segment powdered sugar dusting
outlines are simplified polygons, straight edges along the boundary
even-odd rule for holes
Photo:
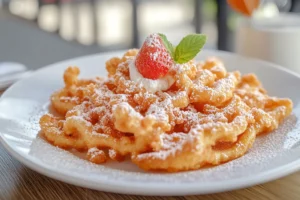
[[[155,47],[159,49],[162,48],[162,43],[160,41],[160,36],[158,34],[154,33],[155,34],[152,34],[148,37],[146,38],[145,42],[147,45],[148,46]]]
[[[114,113],[115,111],[117,108],[117,107],[125,110],[128,111],[129,116],[132,117],[136,117],[140,118],[141,116],[141,114],[135,111],[133,107],[131,107],[127,102],[123,102],[119,104],[113,106],[112,110],[113,110]]]
[[[300,126],[299,119],[300,118],[299,105],[295,106],[293,114],[284,121],[277,130],[269,134],[258,136],[254,145],[247,154],[240,158],[213,168],[205,168],[200,170],[173,174],[146,172],[139,169],[133,164],[127,161],[118,164],[113,167],[109,163],[102,165],[97,165],[85,160],[83,155],[67,151],[53,146],[44,140],[41,135],[37,135],[40,129],[38,123],[40,116],[48,110],[49,103],[43,105],[31,104],[27,108],[30,110],[24,114],[22,120],[16,120],[12,119],[8,120],[6,124],[2,124],[3,134],[5,138],[5,133],[9,133],[11,144],[16,144],[15,146],[21,149],[23,153],[38,160],[49,167],[49,169],[55,169],[70,175],[75,174],[85,179],[101,183],[106,180],[125,181],[129,183],[140,183],[146,185],[150,183],[164,183],[168,184],[179,183],[189,183],[206,184],[253,176],[292,162],[298,159],[299,155],[300,140],[299,133]],[[187,109],[194,112],[196,110],[191,104]],[[22,141],[21,138],[26,138],[26,141]],[[17,105],[22,105],[19,101]]]
[[[87,154],[91,156],[92,159],[100,155],[101,155],[101,154],[98,148],[94,147],[92,148],[90,148],[87,153]]]
[[[299,124],[299,112],[295,112],[292,116],[288,117],[278,129],[272,133],[258,137],[254,145],[247,154],[240,158],[216,167],[181,173],[171,174],[146,172],[142,171],[132,164],[127,161],[122,163],[118,163],[118,167],[111,168],[109,163],[102,165],[97,165],[84,160],[82,156],[74,155],[69,152],[53,146],[39,137],[33,140],[29,154],[56,168],[60,168],[75,172],[73,173],[84,174],[88,173],[96,179],[99,180],[104,178],[118,180],[125,180],[131,182],[150,182],[154,183],[158,182],[173,183],[192,182],[223,181],[231,179],[252,176],[261,172],[277,167],[280,163],[277,158],[288,153],[288,152],[293,153],[293,149],[298,148],[299,146],[300,139],[298,140],[297,145],[285,147],[284,143],[289,140],[287,135],[298,135],[300,134],[296,131],[300,129]],[[171,147],[170,144],[165,144],[166,147]],[[276,166],[273,164],[276,159]],[[126,171],[123,169],[129,169]]]
[[[169,118],[168,120],[167,108],[171,106],[172,104],[171,100],[172,99],[168,98],[163,101],[158,103],[159,104],[152,104],[149,108],[146,113],[146,115],[154,117],[156,120],[160,121],[164,121],[168,122]]]
[[[153,152],[148,154],[146,153],[137,155],[137,159],[145,159],[145,158],[149,159],[158,158],[163,160],[170,156],[176,156],[176,153],[178,153],[181,151],[184,144],[190,140],[191,135],[182,133],[176,133],[172,134],[172,136],[168,134],[163,134],[159,137],[162,137],[160,138],[162,142],[162,150],[157,152]],[[174,139],[174,138],[176,138],[175,142]]]
[[[112,158],[116,157],[117,154],[115,150],[111,149],[109,149],[109,157]]]
[[[151,53],[152,60],[155,61],[157,60],[159,55],[158,52],[154,52],[156,53]]]
[[[63,102],[74,102],[79,103],[79,98],[77,97],[67,97],[63,96],[59,98],[61,99],[60,100]]]

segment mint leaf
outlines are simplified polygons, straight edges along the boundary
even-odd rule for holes
[[[165,47],[170,54],[173,59],[174,59],[174,57],[175,51],[173,46],[170,41],[168,41],[167,37],[163,34],[159,33],[158,34],[161,38]]]
[[[200,51],[204,45],[206,41],[206,35],[202,34],[191,34],[189,35],[188,35],[182,39],[176,48],[175,52],[174,59],[175,62],[180,64],[185,63],[193,59]]]

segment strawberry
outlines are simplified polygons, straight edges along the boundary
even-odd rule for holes
[[[176,47],[174,47],[164,34],[159,33],[157,34],[152,34],[147,37],[142,47],[136,57],[135,65],[140,74],[145,78],[151,79],[155,80],[165,76],[174,63],[181,64],[186,63],[194,58],[200,51],[204,45],[206,41],[206,36],[202,34],[190,34],[184,37]]]
[[[153,80],[158,79],[165,76],[166,75],[173,64],[173,60],[171,55],[164,43],[162,37],[162,35],[158,34],[151,34],[151,35],[147,37],[140,50],[136,57],[135,63],[136,67],[139,72],[144,78],[153,79]]]

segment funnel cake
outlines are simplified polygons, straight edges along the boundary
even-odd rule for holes
[[[69,67],[64,74],[65,87],[53,94],[51,98],[52,106],[62,116],[55,116],[51,114],[46,114],[40,118],[41,129],[47,141],[56,146],[66,149],[76,149],[87,153],[87,159],[98,164],[110,160],[122,161],[129,156],[136,165],[145,170],[159,170],[173,172],[198,169],[206,165],[218,165],[244,155],[251,147],[258,134],[272,131],[277,128],[282,120],[292,112],[292,100],[269,97],[254,73],[241,76],[239,72],[227,72],[222,62],[216,58],[211,58],[201,63],[196,63],[194,59],[182,64],[177,63],[170,67],[167,75],[174,78],[174,82],[168,90],[152,92],[146,89],[141,82],[131,81],[130,72],[130,65],[136,61],[139,50],[133,49],[125,53],[123,57],[110,59],[105,63],[108,74],[108,79],[99,78],[84,80],[78,79],[79,71],[78,67]]]

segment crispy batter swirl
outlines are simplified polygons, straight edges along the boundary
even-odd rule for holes
[[[48,113],[40,118],[40,125],[45,138],[54,145],[66,149],[72,148],[87,152],[87,159],[95,163],[102,163],[110,159],[120,161],[124,160],[125,156],[130,156],[133,163],[146,170],[180,171],[198,169],[205,165],[217,165],[237,158],[245,154],[252,145],[257,135],[264,132],[269,132],[277,128],[280,122],[292,112],[292,100],[269,97],[254,73],[241,76],[239,72],[227,72],[222,62],[216,58],[209,59],[202,63],[196,63],[192,61],[182,65],[174,65],[170,72],[176,80],[173,86],[166,91],[151,93],[141,86],[130,80],[128,62],[132,60],[139,50],[129,50],[122,58],[112,58],[106,62],[106,68],[108,72],[108,79],[97,78],[89,80],[78,79],[79,71],[78,67],[69,67],[64,74],[65,87],[51,95],[51,103],[55,110],[63,116],[58,117]]]

